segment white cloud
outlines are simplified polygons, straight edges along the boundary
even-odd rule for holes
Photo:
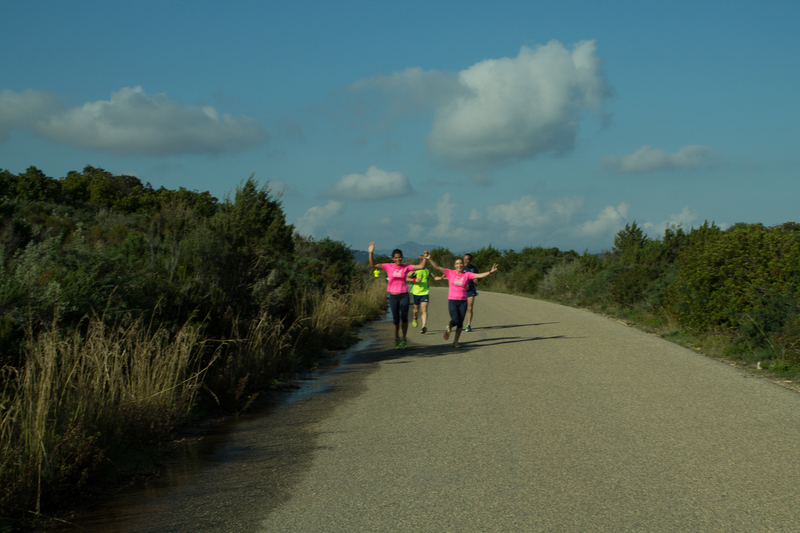
[[[517,57],[484,60],[457,74],[409,69],[403,72],[360,80],[348,88],[352,94],[379,88],[382,98],[390,98],[389,114],[399,114],[435,108],[435,116],[427,141],[430,153],[463,169],[476,172],[503,165],[515,159],[529,158],[546,152],[565,153],[572,149],[583,112],[588,110],[603,116],[602,104],[613,94],[601,71],[601,59],[595,55],[595,41],[583,41],[576,44],[571,52],[556,40],[533,49],[523,46]]]
[[[410,239],[438,239],[443,245],[454,249],[461,247],[465,249],[477,242],[486,242],[502,247],[512,243],[525,242],[535,245],[539,239],[555,233],[557,229],[568,223],[571,219],[584,205],[583,197],[568,197],[552,200],[542,206],[535,197],[527,195],[506,204],[498,204],[487,206],[483,211],[473,208],[468,211],[452,201],[449,192],[440,198],[434,211],[427,210],[411,213],[413,222],[408,225]]]
[[[681,227],[688,231],[692,226],[693,221],[697,220],[698,214],[696,210],[690,209],[687,205],[680,213],[670,215],[668,220],[657,223],[650,222],[646,222],[640,225],[651,238],[660,238],[664,236],[665,230],[669,227]]]
[[[487,218],[492,221],[503,221],[513,228],[541,229],[558,221],[568,220],[575,212],[583,206],[583,199],[576,197],[562,198],[549,202],[543,210],[540,206],[536,198],[526,194],[518,200],[514,200],[507,204],[500,204],[487,207]]]
[[[107,151],[119,154],[138,154],[156,156],[183,154],[214,154],[240,151],[263,145],[271,135],[252,118],[219,113],[212,106],[186,105],[170,98],[165,94],[147,95],[141,87],[131,87],[112,92],[110,101],[87,102],[81,107],[66,109],[47,93],[36,91],[17,93],[6,91],[0,92],[0,140],[4,131],[12,128],[27,129],[55,142],[93,150]]]
[[[337,184],[327,190],[326,196],[338,199],[356,199],[367,200],[405,196],[410,195],[412,191],[408,178],[400,172],[392,172],[381,169],[374,165],[369,167],[365,174],[350,174],[343,176]]]
[[[5,140],[10,130],[15,129],[31,129],[41,117],[51,115],[60,111],[62,107],[50,94],[44,91],[29,90],[17,93],[7,90],[0,91],[0,141]]]
[[[602,170],[613,173],[625,173],[646,172],[662,170],[690,169],[707,168],[718,164],[723,160],[714,150],[707,146],[699,145],[689,145],[682,148],[676,153],[669,153],[663,150],[655,148],[650,145],[644,145],[633,153],[619,156],[614,155],[601,158],[598,166]]]
[[[379,75],[359,80],[346,89],[350,94],[378,93],[377,97],[381,104],[388,106],[388,114],[398,116],[434,108],[438,105],[445,105],[457,94],[466,89],[460,82],[458,74],[433,70],[424,72],[419,66],[389,75]],[[366,103],[361,99],[361,105]]]
[[[626,216],[630,209],[630,205],[623,202],[616,207],[608,206],[603,209],[596,220],[585,222],[576,227],[572,228],[568,231],[573,237],[583,238],[584,237],[605,237],[618,233],[624,226]]]
[[[273,196],[279,196],[283,197],[292,196],[296,197],[300,195],[297,186],[282,180],[269,180],[268,185]]]
[[[324,206],[315,206],[307,210],[303,216],[299,217],[296,224],[296,231],[302,235],[307,236],[313,236],[316,228],[326,223],[344,208],[345,203],[337,200],[331,200]]]
[[[470,89],[469,94],[458,96],[447,105],[438,109],[428,141],[431,153],[467,168],[489,168],[502,165],[514,159],[528,158],[545,152],[565,153],[573,148],[582,111],[587,110],[602,114],[602,104],[612,93],[601,72],[601,59],[595,56],[595,41],[581,41],[570,53],[560,42],[552,41],[533,50],[523,46],[517,57],[483,61],[460,73],[461,83]]]
[[[441,239],[445,243],[462,241],[470,235],[471,231],[462,220],[466,217],[460,217],[460,204],[453,203],[450,193],[445,193],[438,201],[434,211],[426,210],[412,213],[411,218],[414,222],[408,223],[409,238]]]

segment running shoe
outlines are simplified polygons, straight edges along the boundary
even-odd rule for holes
[[[414,315],[413,320],[413,327],[418,327],[418,322],[417,317],[418,316]]]
[[[454,343],[452,347],[457,349],[462,347],[461,346],[459,343]]]
[[[444,333],[444,339],[447,340],[448,340],[450,335],[451,329],[450,325],[448,325]]]
[[[423,326],[421,330],[421,333],[424,334],[427,332],[427,327],[425,326]]]
[[[470,332],[472,331],[471,325],[468,324],[465,329],[465,331]]]
[[[408,344],[405,338],[400,341],[401,345],[401,349],[405,350],[409,348]]]
[[[395,349],[402,349],[401,342],[399,339],[395,339]]]

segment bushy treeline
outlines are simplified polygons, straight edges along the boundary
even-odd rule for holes
[[[711,222],[689,230],[670,226],[660,238],[649,238],[634,221],[617,234],[611,251],[599,255],[536,247],[501,252],[489,246],[474,253],[474,263],[484,270],[495,262],[500,264],[500,272],[482,284],[495,290],[523,293],[611,313],[674,335],[692,336],[695,342],[705,343],[714,336],[720,355],[748,362],[762,361],[774,372],[796,372],[800,363],[800,224],[790,222],[773,227],[740,223],[724,230]],[[440,264],[452,264],[453,254],[446,249],[436,249],[431,253]]]
[[[300,236],[286,220],[279,198],[250,178],[242,182],[230,196],[218,201],[207,192],[156,189],[132,176],[118,176],[91,166],[56,180],[33,167],[18,175],[0,170],[0,447],[0,515],[36,510],[58,503],[58,498],[91,479],[131,451],[161,443],[203,403],[238,412],[276,378],[310,363],[327,348],[342,348],[353,339],[353,327],[381,314],[386,294],[367,283],[346,244],[328,239],[318,241]]]
[[[33,167],[23,174],[0,173],[0,348],[6,363],[21,364],[20,342],[26,331],[40,331],[43,326],[74,326],[91,312],[108,316],[154,314],[159,323],[177,329],[192,316],[203,322],[207,336],[228,339],[233,328],[255,318],[262,310],[295,321],[297,299],[328,287],[347,288],[354,278],[356,267],[345,244],[327,239],[318,242],[293,234],[293,227],[287,223],[279,200],[251,178],[241,183],[232,197],[219,201],[207,192],[155,189],[132,176],[118,176],[87,166],[82,173],[71,172],[62,179],[49,178]]]

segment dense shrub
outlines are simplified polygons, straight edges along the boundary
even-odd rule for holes
[[[615,303],[624,306],[630,306],[645,298],[647,289],[660,274],[660,269],[656,267],[645,265],[634,264],[620,270],[611,283],[610,294],[611,300]]]
[[[679,258],[680,267],[676,281],[665,292],[665,303],[684,325],[698,329],[713,327],[737,328],[744,313],[749,313],[763,305],[764,298],[768,295],[782,294],[795,285],[800,276],[800,243],[795,233],[782,231],[757,225],[742,226],[708,239],[704,239],[684,249]]]
[[[298,235],[286,221],[280,201],[251,177],[220,203],[207,192],[155,190],[131,176],[116,176],[92,166],[53,180],[33,167],[19,176],[0,170],[0,451],[0,518],[43,510],[93,480],[112,464],[119,467],[130,451],[162,443],[202,400],[206,407],[240,412],[283,373],[309,367],[324,350],[342,348],[354,340],[351,329],[385,310],[386,291],[360,281],[367,273],[356,265],[348,246],[328,238],[318,241]]]

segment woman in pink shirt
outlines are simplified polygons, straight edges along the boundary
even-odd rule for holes
[[[425,268],[428,252],[425,250],[421,263],[417,265],[404,265],[402,251],[396,248],[392,253],[392,263],[375,264],[373,256],[375,245],[374,241],[369,244],[368,250],[370,267],[385,270],[388,277],[387,291],[389,295],[389,303],[392,314],[396,349],[408,349],[406,338],[408,323],[409,299],[406,278],[407,273]],[[402,339],[398,334],[402,326]]]
[[[455,259],[454,270],[440,268],[431,258],[427,258],[433,268],[440,271],[447,278],[449,287],[448,300],[449,310],[451,318],[444,334],[445,340],[449,339],[452,327],[456,327],[453,345],[456,349],[460,347],[458,340],[463,328],[463,323],[467,310],[467,289],[470,280],[479,279],[486,277],[498,269],[498,265],[494,264],[490,271],[479,273],[468,272],[464,271],[464,263],[462,258]]]

